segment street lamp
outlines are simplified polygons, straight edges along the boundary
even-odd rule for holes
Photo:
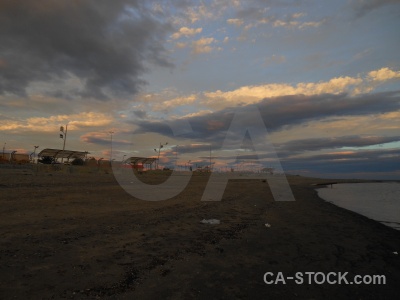
[[[112,145],[112,141],[113,133],[115,132],[111,131],[109,132],[110,136],[110,145],[111,143],[110,148],[110,157],[109,161],[110,159],[110,165],[112,161],[112,152],[113,150]]]
[[[65,148],[66,140],[67,136],[68,128],[67,130],[68,124],[68,122],[65,127],[65,131],[63,126],[60,126],[60,132],[63,132],[61,133],[60,134],[60,138],[63,139],[63,149],[62,149],[64,152]],[[63,158],[64,158],[63,156],[61,162],[63,162]]]
[[[33,162],[35,162],[36,154],[36,149],[40,147],[38,146],[34,146],[33,158]]]
[[[13,161],[11,162],[16,161],[15,154],[17,151],[12,151],[10,154],[10,161]]]
[[[2,159],[6,159],[4,158],[5,154],[5,149],[6,141],[3,146],[3,150]]]
[[[176,156],[175,167],[177,171],[178,168],[178,149],[179,145],[176,145],[176,153],[175,151]]]
[[[161,148],[162,148],[169,143],[167,141],[165,144],[161,144],[161,142],[157,151],[157,149],[154,149],[155,152],[158,152],[157,164],[156,169],[158,169],[159,165],[159,160]]]

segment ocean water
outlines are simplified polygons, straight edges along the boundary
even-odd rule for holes
[[[318,195],[323,199],[336,205],[355,212],[394,228],[400,231],[400,183],[392,182],[385,183],[356,183],[334,184],[332,188],[329,187],[317,189]]]

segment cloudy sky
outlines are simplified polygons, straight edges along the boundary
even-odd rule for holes
[[[342,0],[334,1],[300,0],[245,0],[104,1],[0,0],[0,142],[5,150],[32,153],[35,144],[43,148],[63,148],[58,127],[68,124],[67,149],[85,151],[98,158],[110,158],[111,135],[113,131],[113,159],[120,160],[125,156],[152,156],[161,143],[169,143],[161,150],[160,165],[169,166],[191,164],[205,166],[211,154],[215,169],[275,167],[277,155],[285,173],[313,176],[360,178],[400,178],[400,10],[400,0]],[[259,116],[266,128],[248,128]]]

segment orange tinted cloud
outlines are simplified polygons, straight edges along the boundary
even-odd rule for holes
[[[113,120],[110,116],[101,113],[89,112],[83,112],[83,113],[67,115],[59,115],[47,117],[35,117],[29,118],[25,120],[6,120],[0,121],[0,130],[9,131],[17,130],[32,131],[45,132],[49,132],[57,130],[60,125],[64,125],[67,123],[69,124],[68,129],[71,130],[75,130],[79,129],[83,127],[96,127],[109,125]]]

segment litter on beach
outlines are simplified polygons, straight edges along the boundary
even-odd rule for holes
[[[266,222],[265,227],[270,228],[271,226],[268,222],[267,224]]]
[[[201,223],[206,224],[212,224],[210,225],[220,224],[220,220],[216,219],[203,219],[201,222]]]

